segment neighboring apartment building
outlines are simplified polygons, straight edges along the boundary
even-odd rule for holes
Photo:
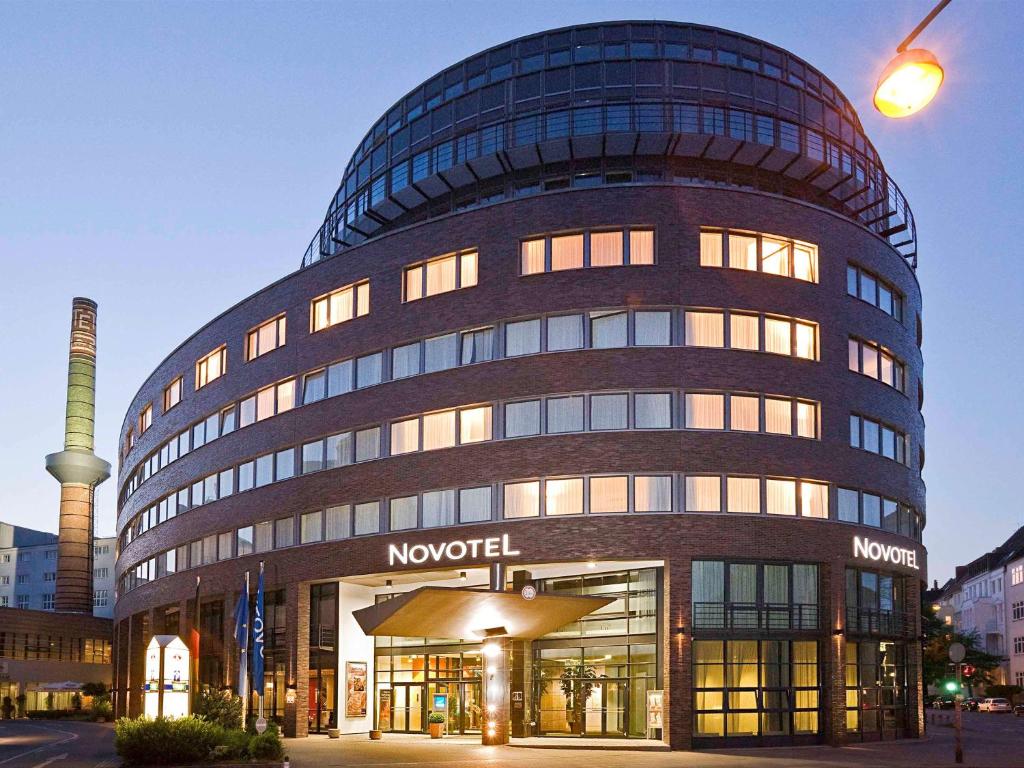
[[[976,634],[981,648],[987,652],[1002,657],[1002,664],[993,676],[993,682],[1001,684],[1017,682],[1024,685],[1024,526],[1015,532],[1001,545],[964,566],[957,566],[955,577],[944,586],[940,603],[940,616],[950,617],[954,629],[961,634]],[[1013,613],[1016,602],[1017,614]]]
[[[45,610],[53,610],[56,585],[57,555],[57,535],[0,522],[0,607]],[[113,614],[115,537],[94,538],[94,563],[93,616],[111,618]]]

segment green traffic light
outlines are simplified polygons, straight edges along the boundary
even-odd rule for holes
[[[947,681],[945,684],[945,689],[950,692],[954,692],[958,690],[959,686],[955,681]]]

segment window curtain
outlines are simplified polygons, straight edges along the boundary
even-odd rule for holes
[[[356,505],[355,510],[355,518],[354,531],[355,535],[360,535],[374,533],[378,532],[380,523],[380,515],[379,502],[369,502]]]
[[[324,371],[320,371],[315,373],[306,375],[304,382],[303,405],[318,401],[324,398],[326,394],[326,376]]]
[[[505,404],[505,438],[529,435],[535,435],[540,433],[540,401],[535,400],[522,402]]]
[[[619,513],[628,511],[628,477],[622,476],[620,477],[595,477],[590,479],[590,510],[591,514],[602,513]]]
[[[583,267],[583,234],[556,237],[552,237],[551,241],[552,251],[552,260],[551,265],[552,271],[574,269]]]
[[[640,346],[667,346],[671,344],[671,313],[664,311],[638,311],[634,313],[635,332],[635,345]]]
[[[549,516],[583,514],[583,478],[568,478],[549,480],[545,481],[545,514]]]
[[[729,234],[729,268],[756,271],[757,269],[757,237]]]
[[[374,353],[357,359],[357,387],[361,388],[368,386],[380,384],[382,375],[382,353]]]
[[[535,517],[539,515],[539,481],[519,483],[509,483],[504,486],[504,518]]]
[[[418,342],[404,346],[394,348],[392,352],[392,379],[398,379],[415,375],[420,373],[420,347]]]
[[[468,488],[459,490],[459,519],[462,523],[486,521],[491,519],[491,490],[489,486],[474,488]]]
[[[818,606],[818,569],[816,565],[810,564],[793,564],[793,603],[808,606]]]
[[[522,274],[527,275],[541,273],[545,271],[545,239],[544,238],[523,242],[521,246],[521,260]]]
[[[728,602],[739,603],[756,604],[757,600],[757,566],[753,564],[729,564],[729,589]]]
[[[476,251],[465,253],[460,256],[460,287],[465,288],[477,285],[478,273],[478,255]]]
[[[765,428],[768,433],[792,435],[792,401],[773,398],[765,398]]]
[[[728,512],[733,513],[745,513],[760,514],[760,478],[734,477],[727,477],[727,494]]]
[[[796,355],[801,358],[806,359],[816,359],[815,326],[799,322],[795,324],[796,332]]]
[[[623,234],[620,230],[616,232],[595,232],[590,234],[590,266],[595,267],[618,266],[623,265]]]
[[[768,479],[766,483],[766,490],[767,510],[768,514],[796,515],[796,481]]]
[[[424,342],[425,368],[426,373],[454,368],[458,365],[458,341],[457,334],[453,333],[428,339]]]
[[[685,313],[685,344],[691,346],[716,347],[720,348],[724,346],[724,315],[720,312],[711,312],[689,311]]]
[[[724,395],[716,394],[687,393],[685,397],[686,415],[686,424],[687,428],[704,429],[714,429],[719,430],[724,428]]]
[[[419,450],[419,422],[417,418],[391,423],[391,455],[398,455]]]
[[[721,484],[719,476],[686,476],[686,511],[691,512],[721,512]]]
[[[492,405],[475,408],[464,409],[460,411],[460,443],[464,444],[490,440],[492,435]]]
[[[629,261],[631,265],[650,265],[654,263],[654,232],[651,230],[630,230],[629,235],[630,250],[629,257]]]
[[[329,436],[326,440],[326,447],[325,468],[329,469],[346,465],[352,463],[352,449],[353,443],[351,431],[337,435]]]
[[[327,370],[327,395],[332,397],[341,394],[346,393],[352,390],[353,360],[349,360],[329,366]]]
[[[609,395],[592,395],[590,399],[591,413],[590,430],[613,430],[626,429],[628,425],[628,394],[611,394]]]
[[[407,269],[405,273],[405,297],[406,301],[412,301],[421,299],[423,295],[422,290],[423,266]]]
[[[730,348],[755,351],[759,351],[759,318],[755,315],[732,313],[730,317]]]
[[[788,355],[792,354],[792,323],[788,320],[783,320],[771,318],[765,318],[765,351],[778,354]]]
[[[429,414],[423,417],[423,450],[430,450],[455,446],[455,411],[445,411],[440,413]]]
[[[764,565],[764,603],[768,604],[781,605],[789,604],[789,566]]]
[[[672,480],[670,476],[636,476],[634,480],[634,508],[636,512],[672,512]]]
[[[553,398],[547,399],[547,430],[548,434],[583,431],[583,396],[573,396],[571,397]]]
[[[422,498],[423,522],[423,527],[435,527],[452,525],[456,524],[455,505],[456,491],[453,489],[424,493]]]
[[[784,276],[790,276],[790,243],[762,237],[762,271],[766,273]]]
[[[797,402],[797,433],[799,437],[815,438],[817,435],[817,408],[813,403]]]
[[[547,318],[547,351],[556,351],[582,348],[584,344],[583,319],[582,315],[567,315]]]
[[[456,286],[456,258],[452,256],[430,262],[426,266],[426,292],[428,296],[454,290]]]
[[[493,348],[494,328],[487,328],[463,333],[462,344],[461,364],[464,365],[491,360],[493,356]]]
[[[672,396],[668,393],[639,393],[634,396],[635,427],[639,429],[660,428],[671,428],[671,408]]]
[[[327,508],[325,515],[326,519],[326,540],[336,540],[350,537],[351,510],[349,505],[342,505]]]
[[[540,352],[540,319],[530,320],[506,324],[506,356],[511,357],[529,354],[534,354]]]
[[[760,398],[755,396],[730,395],[730,429],[738,431],[747,431],[756,432],[760,430],[759,418],[760,404]]]
[[[828,484],[801,481],[801,516],[808,517],[827,519],[829,515],[828,508]]]
[[[811,246],[807,246],[800,244],[794,245],[794,264],[793,275],[798,279],[813,282],[817,282],[817,251]]]
[[[723,235],[719,232],[702,232],[700,235],[700,262],[701,266],[714,267],[723,267]]]
[[[722,603],[725,599],[724,566],[723,561],[702,561],[698,560],[692,562],[692,585],[691,594],[693,603]]]
[[[329,321],[332,325],[352,319],[353,315],[353,294],[351,288],[348,288],[329,295],[330,302]]]
[[[590,314],[591,322],[591,346],[596,349],[624,347],[628,345],[628,331],[627,316],[626,312],[604,313],[595,312]]]

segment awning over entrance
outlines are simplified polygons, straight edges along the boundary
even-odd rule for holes
[[[520,639],[536,639],[612,603],[612,597],[566,596],[539,593],[530,601],[517,592],[502,592],[472,589],[426,586],[352,613],[366,635],[460,639],[482,639],[490,634]]]

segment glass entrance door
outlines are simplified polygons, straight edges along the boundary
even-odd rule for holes
[[[395,683],[393,689],[393,699],[392,730],[400,732],[420,732],[424,731],[423,722],[423,684],[407,684]]]
[[[586,704],[583,735],[598,737],[617,737],[626,735],[628,688],[628,680],[605,678],[595,684]]]

